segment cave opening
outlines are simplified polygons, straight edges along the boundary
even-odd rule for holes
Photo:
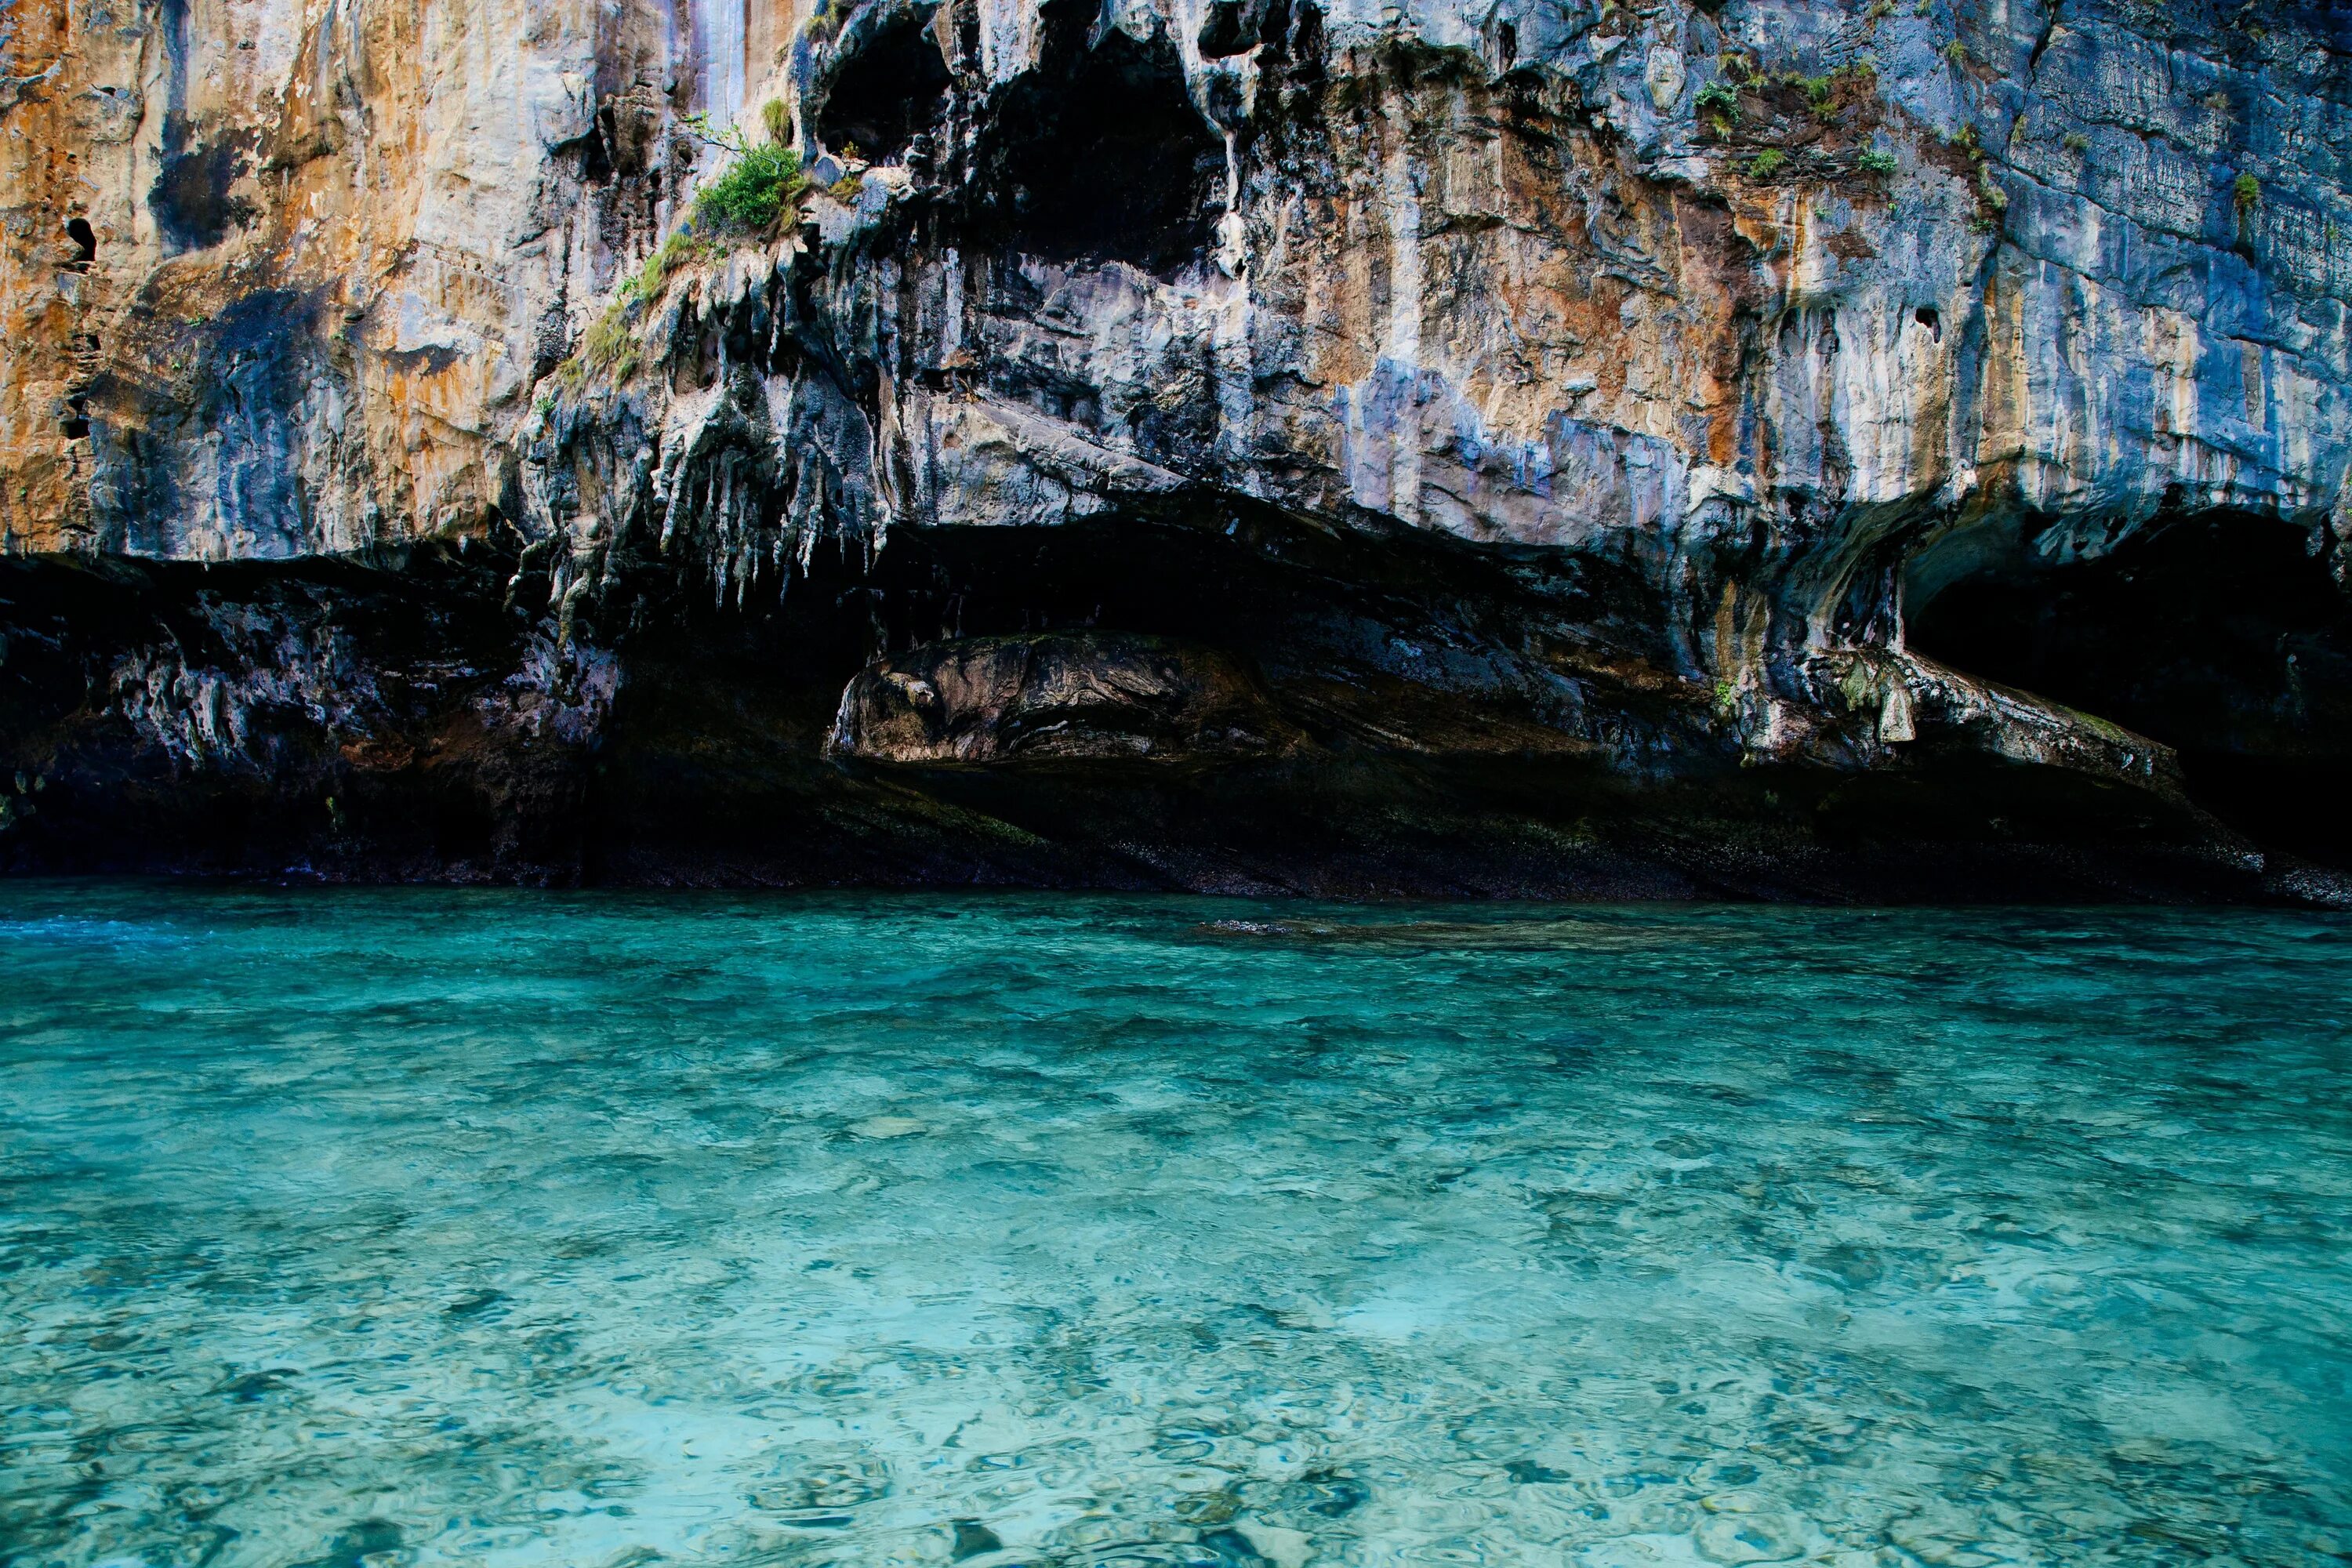
[[[1218,0],[1208,8],[1195,40],[1200,54],[1206,59],[1222,58],[1242,54],[1256,47],[1260,40],[1262,18],[1240,0]]]
[[[1044,12],[1045,32],[1038,67],[1009,86],[993,104],[975,181],[978,223],[1012,248],[1053,260],[1119,260],[1164,272],[1206,250],[1213,194],[1224,151],[1190,100],[1178,51],[1163,31],[1140,43],[1115,27],[1090,44],[1092,8],[1057,0]]]
[[[2352,601],[2305,530],[2269,517],[2221,512],[2160,518],[2099,553],[2036,550],[2034,528],[1988,525],[1950,536],[1915,558],[1906,573],[1906,640],[1921,653],[1969,673],[2032,692],[2124,726],[2177,749],[2197,802],[2261,845],[2340,864],[2352,863],[2352,821],[2340,804],[2352,796]]]
[[[94,231],[86,217],[75,216],[68,220],[65,226],[67,236],[76,247],[77,254],[68,265],[71,270],[86,271],[95,263],[97,242]]]
[[[828,148],[882,163],[902,153],[912,141],[938,120],[952,81],[951,73],[930,27],[934,11],[927,7],[906,14],[868,37],[835,73],[817,119],[817,139]]]

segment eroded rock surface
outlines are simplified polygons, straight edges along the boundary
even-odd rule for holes
[[[1013,760],[1205,759],[1261,755],[1282,750],[1292,735],[1246,673],[1221,652],[1116,634],[1084,632],[940,641],[884,660],[854,677],[845,691],[832,742],[837,753],[880,762],[991,763]]]
[[[2352,24],[2336,6],[2074,0],[1316,4],[1308,0],[975,0],[696,7],[40,2],[16,12],[1,101],[13,203],[0,259],[0,523],[10,552],[0,736],[30,781],[0,841],[16,864],[163,863],[530,877],[1094,880],[1367,890],[2333,894],[2352,718]],[[684,116],[793,141],[824,184],[779,234],[709,250],[615,308],[616,293],[722,162]],[[283,834],[114,827],[141,796],[274,800]],[[343,595],[434,606],[396,654],[341,636]]]

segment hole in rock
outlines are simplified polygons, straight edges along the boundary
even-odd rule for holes
[[[872,35],[835,74],[817,121],[818,140],[835,152],[854,147],[862,157],[880,162],[902,153],[911,140],[937,119],[953,78],[929,26],[933,12],[928,9],[909,13]]]
[[[1300,5],[1297,16],[1296,37],[1291,47],[1291,53],[1298,63],[1302,79],[1309,82],[1321,80],[1326,35],[1321,12],[1316,5],[1309,4]]]
[[[1915,310],[1915,320],[1918,325],[1929,329],[1940,342],[1940,315],[1938,310],[1932,307],[1920,307]]]
[[[1258,20],[1239,0],[1219,0],[1208,9],[1197,37],[1199,53],[1205,58],[1220,58],[1245,53],[1259,42]]]
[[[993,107],[978,176],[982,220],[1012,247],[1052,259],[1118,259],[1160,271],[1174,266],[1206,248],[1211,194],[1224,160],[1222,147],[1189,99],[1177,50],[1163,32],[1140,44],[1115,27],[1088,47],[1092,8],[1058,0],[1045,10],[1045,37],[1038,67],[1008,88]]]
[[[2106,550],[2041,548],[2032,524],[1990,523],[1949,536],[1918,555],[1906,570],[1906,637],[1921,653],[1985,679],[2010,684],[2114,721],[2177,748],[2198,802],[2263,844],[2337,861],[2352,858],[2352,826],[2340,803],[2352,795],[2352,604],[2301,528],[2240,512],[2160,518]]]
[[[95,262],[97,243],[93,229],[86,218],[77,216],[68,220],[65,226],[66,234],[77,247],[78,253],[71,265],[78,270],[85,270]]]
[[[68,399],[68,412],[60,421],[61,430],[67,439],[79,439],[89,437],[91,426],[86,416],[86,406],[81,397]]]

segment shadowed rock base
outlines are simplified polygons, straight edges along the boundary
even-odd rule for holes
[[[1090,886],[1360,895],[1902,900],[2332,900],[2344,885],[2326,862],[2271,852],[2258,821],[2225,822],[2154,742],[1914,658],[1896,676],[1846,670],[1852,713],[1819,712],[1805,748],[1766,752],[1722,689],[1681,671],[1635,573],[1414,534],[1332,534],[1275,516],[1220,510],[1051,528],[906,530],[872,563],[820,553],[781,595],[719,609],[665,573],[648,573],[567,640],[508,601],[530,598],[530,573],[497,551],[221,567],[20,561],[0,567],[1,867],[20,872],[150,871],[556,883]]]

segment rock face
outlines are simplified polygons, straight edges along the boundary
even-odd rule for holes
[[[0,764],[19,774],[0,851],[16,867],[159,866],[566,879],[1027,880],[1376,891],[2336,896],[2352,853],[2352,22],[2339,6],[2091,0],[1045,0],[446,7],[412,0],[26,0],[0,45],[8,183],[0,374]],[[819,183],[775,231],[655,250],[728,162],[726,126],[793,143]]]

